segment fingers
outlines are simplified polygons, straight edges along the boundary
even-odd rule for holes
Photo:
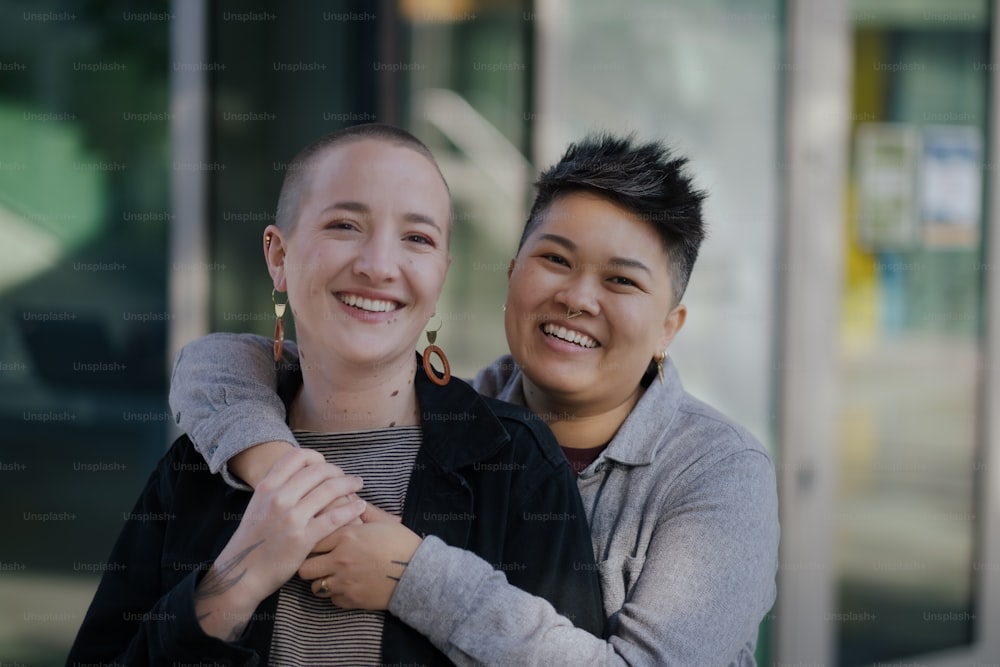
[[[300,577],[305,580],[318,580],[323,577],[331,577],[334,570],[334,557],[328,553],[311,556],[304,560],[297,572]],[[314,585],[314,591],[318,588]]]
[[[369,504],[361,516],[362,521],[366,523],[385,522],[401,523],[402,517],[388,513],[372,504]]]
[[[361,609],[360,605],[356,604],[347,594],[332,590],[333,582],[333,576],[322,578],[312,582],[312,591],[315,596],[321,598],[329,598],[333,605],[342,609]]]
[[[258,486],[256,490],[266,492],[282,487],[292,475],[304,467],[326,461],[323,455],[317,451],[305,448],[296,448],[281,456],[271,467]]]
[[[267,484],[265,491],[279,488],[285,484],[291,477],[304,468],[311,466],[325,469],[332,476],[341,476],[345,474],[343,470],[335,464],[327,462],[322,454],[318,451],[306,448],[295,448],[280,457],[271,467],[258,486]]]
[[[331,510],[338,507],[360,500],[356,493],[351,493],[334,499],[327,508]],[[333,548],[328,541],[329,535],[318,541],[314,547],[312,552],[325,552],[329,551]],[[363,522],[363,514],[352,519],[344,525],[355,524],[359,524]],[[372,506],[369,504],[365,504],[365,513],[368,507]],[[331,517],[339,521],[341,517]]]
[[[303,488],[307,489],[297,501],[300,509],[306,516],[318,518],[326,513],[336,512],[333,517],[338,521],[337,527],[341,526],[345,516],[350,520],[361,514],[364,508],[364,502],[354,494],[364,486],[361,477],[351,476],[326,477],[318,479],[306,469],[295,475],[289,482],[290,493],[300,492]],[[344,503],[336,503],[335,500],[349,495],[354,496],[354,500]],[[317,527],[317,531],[330,519],[326,518],[320,521]],[[318,542],[325,534],[316,537]],[[299,476],[304,477],[300,482]]]
[[[318,597],[330,597],[332,593],[329,588],[327,582],[328,577],[323,577],[323,578],[313,581],[311,587],[313,594]]]
[[[340,468],[324,463],[293,467],[303,462],[302,456],[292,461],[282,461],[282,468],[276,469],[263,479],[256,492],[267,498],[268,504],[278,510],[296,508],[298,515],[311,518],[320,513],[323,508],[341,496],[355,493],[364,486],[361,478],[354,476],[344,476]],[[283,479],[278,487],[274,485]]]
[[[314,544],[317,544],[332,533],[352,522],[360,517],[367,504],[363,499],[359,499],[334,507],[328,507],[318,514],[310,525],[311,534],[314,539]]]

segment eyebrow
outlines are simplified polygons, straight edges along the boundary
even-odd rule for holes
[[[609,258],[607,264],[612,266],[633,268],[641,270],[652,276],[652,272],[645,264],[638,260],[618,256]],[[568,251],[576,251],[578,248],[577,244],[568,238],[560,235],[548,233],[543,233],[538,237],[542,240],[548,240],[566,248]]]
[[[366,204],[361,202],[351,201],[340,201],[327,206],[319,213],[322,215],[335,210],[345,210],[367,216],[371,215],[371,208]],[[412,222],[430,225],[437,229],[439,232],[442,231],[440,225],[431,217],[421,213],[411,211],[404,214],[403,216],[405,220]]]

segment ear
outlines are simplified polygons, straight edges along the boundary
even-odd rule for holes
[[[507,273],[508,282],[510,280],[512,273],[515,268],[516,264],[516,257],[510,260]]]
[[[275,288],[281,292],[287,292],[287,282],[285,273],[286,241],[281,230],[276,225],[270,225],[264,230],[263,244],[265,259]]]
[[[683,304],[677,304],[670,312],[664,322],[662,335],[659,340],[659,349],[654,354],[665,353],[667,349],[677,334],[682,328],[686,320],[686,306]]]

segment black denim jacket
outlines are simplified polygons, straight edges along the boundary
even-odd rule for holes
[[[436,535],[447,543],[470,550],[496,566],[518,564],[504,569],[510,583],[550,601],[558,611],[572,617],[575,625],[601,637],[604,621],[601,595],[587,523],[575,480],[549,429],[535,416],[523,408],[479,396],[470,386],[454,378],[446,387],[437,387],[425,377],[418,362],[416,388],[421,410],[423,441],[410,478],[402,522],[420,535]],[[278,593],[261,602],[243,639],[232,645],[203,634],[194,613],[194,590],[200,578],[233,535],[251,495],[227,486],[220,476],[213,475],[186,435],[175,442],[152,474],[119,537],[66,664],[174,665],[185,664],[267,665]],[[427,639],[387,613],[382,640],[382,662],[388,664],[451,664]],[[287,405],[301,384],[301,374],[295,369],[283,375],[278,389]],[[532,520],[533,516],[558,514],[576,519],[557,522]]]

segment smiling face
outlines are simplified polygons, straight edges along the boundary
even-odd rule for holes
[[[450,259],[446,248],[450,224],[450,196],[434,164],[413,149],[377,139],[359,139],[335,144],[307,164],[310,175],[293,228],[285,232],[272,225],[266,230],[273,238],[265,253],[276,289],[286,292],[295,321],[298,342],[308,363],[325,366],[328,359],[339,369],[354,367],[368,370],[413,363],[413,352],[422,329],[434,312]]]
[[[525,390],[531,404],[531,393],[537,392],[550,403],[573,404],[579,412],[591,414],[634,402],[641,394],[640,381],[652,358],[665,350],[685,320],[685,306],[674,306],[667,255],[657,231],[633,213],[595,194],[577,192],[555,199],[512,261],[504,322],[511,353],[525,374]]]

